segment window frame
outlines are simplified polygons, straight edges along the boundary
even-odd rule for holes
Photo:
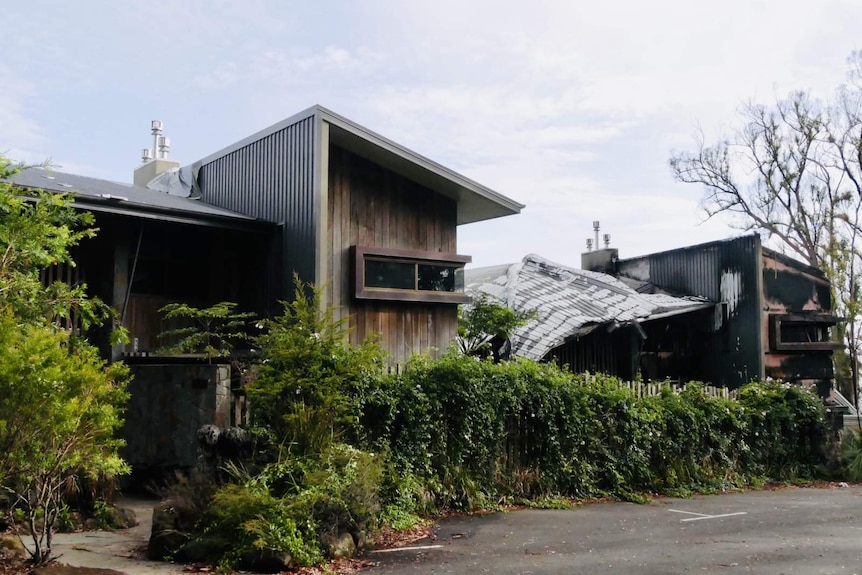
[[[835,351],[843,348],[842,343],[829,341],[808,342],[784,341],[781,336],[783,324],[794,324],[811,326],[828,330],[842,319],[830,314],[800,314],[787,313],[783,314],[771,314],[769,329],[769,349],[774,352]]]
[[[418,265],[445,266],[463,270],[465,265],[472,262],[472,257],[459,254],[405,249],[361,246],[352,246],[352,250],[354,294],[355,298],[361,300],[401,301],[413,302],[459,304],[469,303],[470,297],[463,291],[438,291],[418,289]],[[365,265],[367,259],[414,264],[414,289],[378,287],[369,287],[365,285]]]

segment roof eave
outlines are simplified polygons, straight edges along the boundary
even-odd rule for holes
[[[330,141],[350,151],[374,161],[414,181],[455,200],[458,205],[458,225],[466,224],[520,213],[525,206],[389,139],[325,108],[318,106],[317,111],[321,120],[336,128],[330,131]]]
[[[230,216],[222,216],[214,214],[202,214],[189,212],[173,208],[161,208],[125,201],[96,201],[86,196],[77,195],[72,205],[73,207],[97,213],[102,213],[147,219],[227,229],[250,231],[260,231],[275,225],[261,220],[247,218],[238,218]]]
[[[319,105],[309,108],[226,147],[196,162],[203,165],[243,148],[298,122],[314,117],[316,122],[326,122],[330,127],[330,142],[368,159],[456,201],[457,205],[457,225],[466,224],[520,213],[524,205],[461,175],[397,143]]]

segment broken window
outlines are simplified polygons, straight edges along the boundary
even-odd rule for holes
[[[830,328],[840,320],[836,316],[825,314],[775,314],[770,316],[770,351],[828,351],[842,348],[842,344],[831,341]]]

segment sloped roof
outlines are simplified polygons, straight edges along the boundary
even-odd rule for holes
[[[466,177],[318,104],[305,110],[226,147],[200,160],[197,164],[204,165],[244,148],[266,137],[307,118],[313,118],[318,125],[328,124],[330,142],[382,166],[456,201],[458,225],[481,221],[520,213],[524,205]]]
[[[483,268],[465,270],[467,292],[484,292],[498,299],[510,308],[521,311],[536,310],[539,317],[516,330],[512,338],[512,352],[517,356],[538,360],[573,336],[582,335],[603,324],[619,324],[644,321],[677,313],[686,313],[714,305],[700,298],[679,298],[661,294],[641,294],[610,275],[567,267],[532,254],[517,263]]]
[[[257,222],[255,218],[192,199],[175,196],[134,185],[61,172],[48,168],[28,168],[14,175],[10,180],[13,184],[25,188],[67,193],[76,192],[76,203],[91,211],[112,213],[187,223],[215,225],[222,227],[240,227]]]

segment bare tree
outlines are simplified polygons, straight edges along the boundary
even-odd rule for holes
[[[769,106],[748,102],[740,110],[742,126],[731,139],[706,146],[702,133],[696,136],[696,151],[677,154],[668,161],[676,181],[704,185],[705,191],[702,206],[708,218],[720,214],[732,214],[732,224],[743,231],[757,231],[777,240],[785,251],[824,271],[833,286],[833,309],[847,321],[836,330],[836,337],[847,345],[847,377],[841,383],[841,391],[852,396],[858,405],[858,355],[861,350],[859,270],[862,233],[862,52],[855,52],[849,59],[849,82],[838,89],[832,103],[819,102],[804,91],[795,92]]]

